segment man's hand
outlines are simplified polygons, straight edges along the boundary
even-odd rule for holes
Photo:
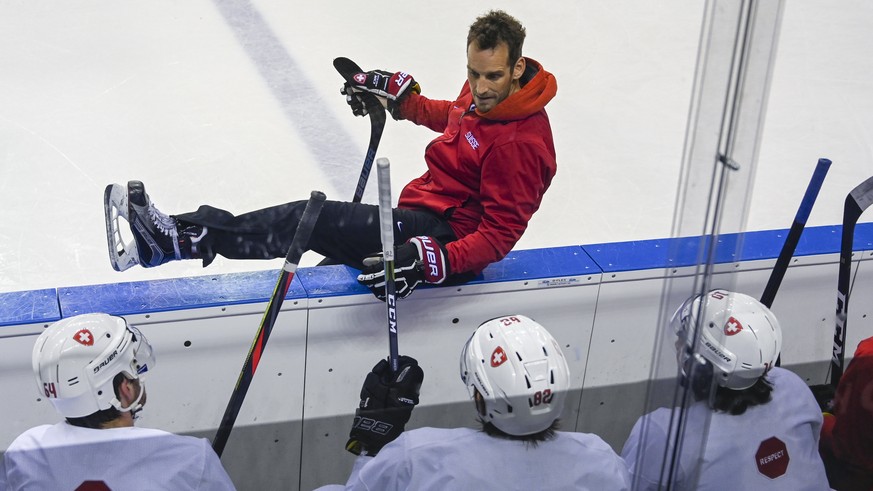
[[[367,116],[374,107],[380,107],[384,108],[388,105],[386,100],[368,92],[358,91],[354,89],[347,83],[341,88],[340,93],[346,96],[346,102],[351,108],[355,116]]]
[[[368,373],[361,390],[359,406],[355,413],[355,418],[346,447],[349,452],[360,455],[364,452],[370,456],[375,456],[382,447],[397,438],[404,430],[414,407],[419,401],[419,392],[425,374],[415,359],[407,356],[401,356],[397,373],[392,373],[388,361],[383,359]]]
[[[362,91],[378,97],[380,101],[389,111],[395,119],[399,118],[398,106],[409,93],[421,93],[420,85],[407,72],[389,72],[381,70],[373,70],[368,72],[361,72],[354,75],[342,88],[341,93],[346,95],[347,103],[352,107],[353,113],[357,116],[366,115],[372,102],[366,98],[362,97]]]
[[[450,269],[445,249],[443,245],[433,237],[423,236],[417,236],[410,239],[404,244],[395,248],[394,270],[395,274],[395,292],[398,298],[405,298],[410,295],[417,285],[423,281],[433,284],[441,284],[450,273]],[[375,296],[381,300],[385,301],[385,278],[384,263],[382,253],[378,253],[364,258],[363,262],[364,268],[357,279],[361,284],[368,287]]]

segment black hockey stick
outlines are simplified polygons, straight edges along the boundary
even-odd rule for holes
[[[371,125],[370,139],[364,162],[355,191],[353,202],[360,202],[362,198],[382,135],[386,119],[385,109],[375,95],[366,92],[362,92],[357,95],[365,102]],[[354,83],[354,76],[361,73],[365,73],[359,66],[348,58],[338,57],[333,62],[335,68],[347,82]]]
[[[817,163],[816,167],[782,248],[770,276],[761,298],[760,302],[770,309],[786,272],[810,213],[830,166],[832,162],[828,159],[820,158]],[[776,366],[781,366],[781,355],[777,358]]]
[[[385,301],[387,308],[387,321],[389,333],[389,360],[392,373],[397,373],[399,366],[399,357],[397,327],[395,269],[393,220],[390,174],[390,164],[387,158],[380,158],[377,162],[377,173],[380,225],[384,268],[385,290]]]
[[[873,176],[853,189],[846,197],[844,208],[840,254],[840,259],[838,280],[836,318],[831,365],[832,365],[830,385],[835,389],[843,373],[847,318],[847,311],[850,289],[850,280],[852,264],[852,256],[854,232],[857,221],[863,213],[873,202]]]
[[[385,109],[375,95],[364,92],[357,94],[365,103],[370,120],[370,138],[367,151],[353,197],[353,202],[361,202],[383,132],[386,120]],[[333,62],[335,68],[346,81],[351,83],[355,74],[364,73],[359,66],[348,58],[338,57]],[[331,258],[325,258],[318,265],[339,264]]]
[[[247,356],[213,442],[213,448],[217,455],[221,456],[263,353],[289,287],[293,279],[299,262],[306,247],[326,197],[320,191],[312,191],[287,253],[284,264],[273,292],[270,298],[256,335]]]

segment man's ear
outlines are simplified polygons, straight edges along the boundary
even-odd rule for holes
[[[513,72],[512,77],[513,80],[519,80],[525,72],[526,67],[526,63],[524,57],[520,57],[516,62],[513,68]]]
[[[481,417],[486,415],[486,408],[484,399],[481,395],[478,390],[474,388],[474,395],[473,399],[478,413]]]
[[[118,387],[119,391],[118,398],[125,406],[137,398],[139,387],[138,380],[125,378],[124,378]]]

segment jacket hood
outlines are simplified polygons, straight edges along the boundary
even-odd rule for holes
[[[523,119],[543,109],[556,94],[557,90],[557,83],[554,75],[544,69],[540,63],[525,56],[526,66],[536,68],[536,74],[522,87],[517,91],[498,104],[491,110],[486,113],[482,113],[477,109],[476,114],[485,119],[497,121],[509,121]]]

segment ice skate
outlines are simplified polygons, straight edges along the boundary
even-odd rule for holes
[[[180,223],[173,217],[160,212],[150,200],[145,191],[143,183],[139,181],[129,181],[126,188],[118,184],[108,185],[105,190],[104,200],[107,240],[111,265],[117,271],[123,271],[137,264],[146,267],[154,267],[176,259],[190,259],[196,257],[196,244],[206,235],[207,229],[196,225],[183,226],[180,234]],[[129,224],[132,239],[127,240],[122,236],[120,222],[121,218]]]

